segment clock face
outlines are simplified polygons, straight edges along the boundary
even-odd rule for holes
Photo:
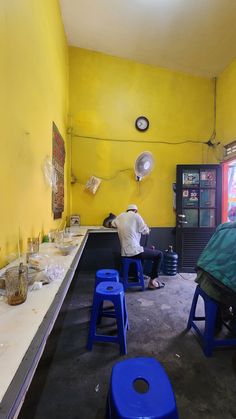
[[[135,124],[136,128],[141,131],[145,131],[147,130],[149,126],[149,122],[147,118],[143,116],[141,116],[136,119]]]

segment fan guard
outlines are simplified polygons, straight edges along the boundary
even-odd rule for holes
[[[139,181],[145,176],[149,174],[152,170],[154,166],[154,159],[152,153],[148,151],[145,151],[138,156],[135,163],[134,169],[136,177],[136,180]]]

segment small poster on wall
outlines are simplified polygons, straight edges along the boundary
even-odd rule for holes
[[[64,174],[65,154],[65,150],[64,141],[57,127],[53,121],[52,144],[52,162],[56,172],[57,176],[57,186],[52,193],[52,208],[54,219],[62,218],[62,214],[64,210]]]

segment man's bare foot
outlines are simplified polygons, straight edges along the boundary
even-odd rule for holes
[[[148,286],[148,289],[154,290],[162,288],[166,285],[164,284],[166,283],[158,281],[157,278],[153,278],[155,279],[150,279]]]

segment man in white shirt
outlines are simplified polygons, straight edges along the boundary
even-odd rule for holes
[[[111,226],[117,228],[120,242],[121,246],[121,257],[139,258],[143,260],[152,260],[152,270],[148,288],[153,290],[158,289],[164,287],[165,284],[160,282],[157,280],[161,265],[163,257],[163,253],[159,250],[146,248],[147,247],[143,248],[140,244],[141,235],[149,234],[150,230],[142,218],[138,213],[138,209],[135,204],[131,204],[127,206],[127,211],[122,213],[118,216],[111,222]]]

